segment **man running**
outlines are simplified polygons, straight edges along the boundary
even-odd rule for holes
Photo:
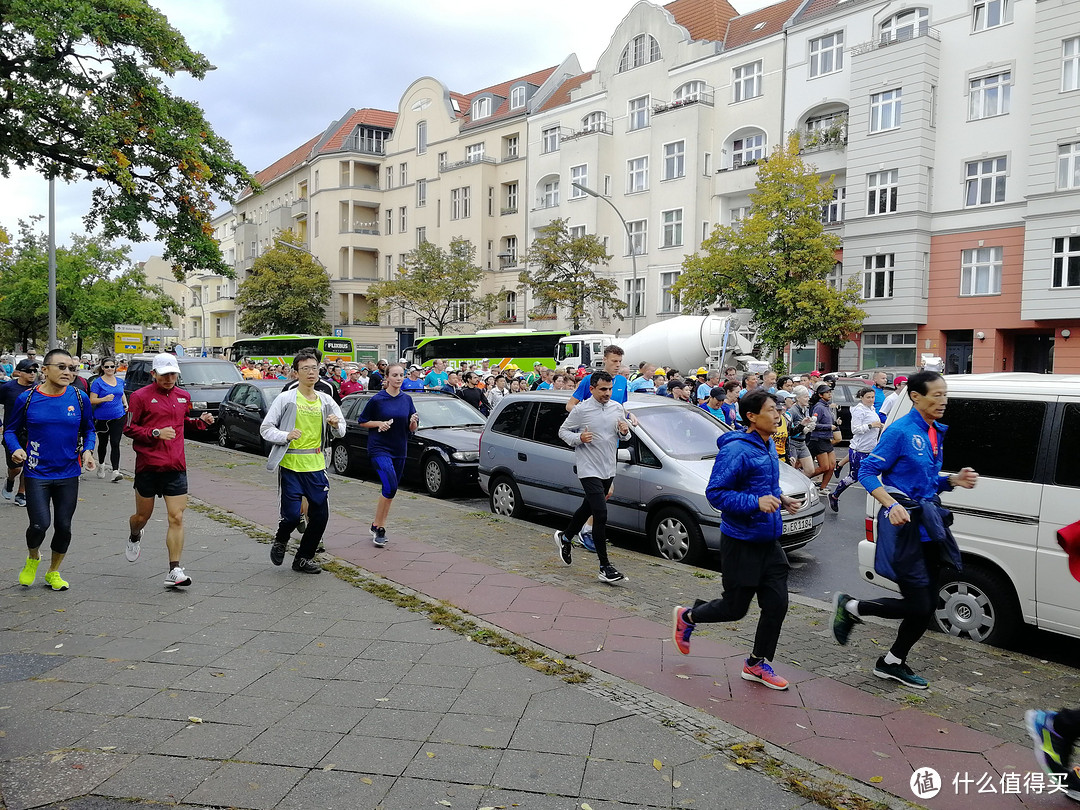
[[[787,690],[788,681],[775,673],[769,662],[773,659],[788,606],[788,560],[779,542],[782,532],[781,507],[793,514],[799,510],[799,502],[782,494],[779,483],[779,460],[772,441],[782,418],[773,397],[762,388],[746,394],[740,404],[746,431],[728,431],[717,440],[718,452],[705,494],[710,503],[721,512],[721,565],[723,592],[721,598],[706,602],[697,599],[691,609],[676,605],[673,611],[673,638],[680,654],[690,653],[690,637],[697,623],[738,621],[745,616],[755,593],[761,610],[751,656],[744,663],[741,677],[776,690]]]
[[[39,365],[34,359],[26,358],[18,363],[14,370],[12,379],[0,386],[0,403],[4,409],[4,423],[9,424],[15,413],[15,403],[19,396],[32,388],[38,377]],[[16,462],[12,454],[12,449],[5,444],[5,449],[7,460],[7,476],[3,491],[3,497],[8,500],[14,499],[14,505],[22,507],[26,507],[26,475],[20,475],[23,471],[22,462]],[[17,491],[14,486],[16,477],[20,477]]]
[[[135,391],[129,398],[129,412],[124,434],[132,439],[136,458],[134,483],[135,495],[135,512],[129,519],[129,537],[125,550],[127,561],[134,563],[140,556],[142,533],[154,510],[156,496],[164,499],[168,517],[166,540],[170,569],[164,581],[165,587],[189,586],[192,582],[181,566],[184,537],[183,516],[188,500],[188,487],[184,446],[184,426],[203,431],[215,422],[214,416],[207,411],[197,419],[186,416],[192,405],[189,393],[177,386],[180,370],[175,356],[162,352],[154,357],[152,368],[153,382]]]

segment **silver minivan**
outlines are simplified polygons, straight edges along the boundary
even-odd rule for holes
[[[692,563],[702,560],[707,552],[720,549],[720,514],[706,499],[705,490],[717,452],[716,439],[730,429],[704,410],[655,394],[632,394],[626,406],[640,421],[629,443],[619,449],[613,496],[609,500],[608,526],[648,536],[657,552],[668,559]],[[569,391],[533,391],[504,397],[488,420],[480,441],[479,484],[489,499],[491,512],[518,518],[527,507],[563,515],[573,514],[584,495],[574,465],[574,452],[557,435],[565,417]],[[825,511],[813,484],[800,472],[785,464],[779,465],[782,492],[803,504],[796,514],[784,514],[782,544],[787,551],[803,547],[821,532]]]

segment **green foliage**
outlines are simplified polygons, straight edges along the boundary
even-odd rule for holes
[[[223,261],[212,233],[213,197],[230,198],[252,180],[225,140],[214,133],[198,105],[171,94],[161,78],[184,71],[201,80],[212,67],[204,55],[190,49],[181,34],[146,0],[3,0],[0,5],[0,174],[7,176],[13,166],[72,181],[93,179],[105,182],[93,191],[92,205],[85,220],[88,231],[100,227],[107,242],[119,236],[137,243],[151,238],[166,243],[165,258],[172,261],[178,280],[195,271],[233,275]],[[141,224],[150,224],[157,233],[144,235]]]
[[[788,343],[805,344],[818,340],[833,347],[842,345],[850,333],[860,330],[866,314],[858,305],[859,293],[853,282],[839,292],[828,285],[825,278],[834,265],[841,242],[837,236],[824,232],[821,220],[822,206],[831,199],[832,183],[821,179],[800,159],[798,137],[794,135],[758,166],[758,177],[748,216],[732,227],[720,226],[702,245],[702,251],[684,259],[683,272],[673,290],[687,310],[708,308],[718,301],[753,310],[761,342],[775,353]]]
[[[611,258],[605,250],[602,242],[594,233],[571,239],[567,219],[557,219],[539,228],[526,257],[526,262],[531,268],[520,272],[519,281],[529,289],[533,301],[538,311],[561,306],[565,308],[575,330],[591,319],[590,308],[606,309],[621,318],[621,312],[627,305],[619,296],[619,288],[614,280],[597,272],[597,265],[607,265]]]
[[[279,334],[329,334],[330,326],[325,317],[325,310],[331,299],[331,286],[327,271],[307,251],[286,245],[301,246],[301,240],[291,230],[280,234],[274,247],[265,252],[254,261],[251,276],[238,287],[236,303],[241,313],[237,322],[241,331],[254,335]]]
[[[461,305],[465,307],[465,313],[490,312],[496,305],[494,293],[479,297],[477,291],[484,274],[482,269],[475,264],[475,247],[467,240],[459,237],[452,240],[448,251],[430,242],[424,242],[405,256],[405,263],[398,268],[398,279],[373,283],[369,288],[369,295],[376,300],[378,312],[387,312],[396,306],[410,313],[442,335],[448,325],[461,320]]]

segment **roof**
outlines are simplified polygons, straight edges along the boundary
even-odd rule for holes
[[[257,183],[264,186],[301,164],[307,159],[315,145],[323,135],[320,133],[308,141],[276,161],[265,169],[256,173],[253,177]],[[251,193],[251,188],[245,188],[239,197],[244,197]]]
[[[725,50],[733,49],[757,40],[769,37],[781,31],[785,23],[798,9],[805,0],[782,0],[782,1],[731,20],[724,41]]]
[[[800,19],[816,16],[825,13],[834,9],[845,0],[810,0],[807,6],[800,16]]]
[[[674,0],[663,7],[673,15],[678,24],[686,28],[694,40],[703,40],[720,41],[724,40],[730,20],[738,16],[738,12],[725,0]]]
[[[537,112],[547,111],[563,105],[569,103],[571,92],[576,89],[593,76],[595,71],[591,71],[579,75],[567,78],[543,104],[538,108]]]
[[[492,114],[479,120],[475,124],[486,123],[509,116],[524,113],[527,108],[523,107],[511,111],[509,107],[509,94],[512,87],[520,83],[524,83],[539,87],[557,70],[558,66],[553,66],[538,71],[490,86],[466,95],[451,93],[452,97],[458,98],[463,117],[469,118],[465,125],[473,123],[469,114],[472,101],[477,97],[490,94],[503,100],[492,110]]]
[[[358,126],[364,125],[389,129],[393,129],[397,118],[397,113],[373,108],[366,108],[356,111],[346,119],[328,139],[320,149],[320,153],[335,151],[340,149],[345,140],[353,131]]]

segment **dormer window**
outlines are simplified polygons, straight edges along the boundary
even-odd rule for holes
[[[492,101],[490,97],[483,97],[475,100],[472,104],[470,116],[474,121],[488,117],[492,114]]]
[[[907,40],[928,34],[929,26],[928,22],[929,12],[927,8],[916,8],[898,13],[883,22],[880,28],[880,43],[885,44]]]
[[[510,100],[510,109],[518,109],[525,106],[526,98],[526,88],[523,86],[518,86],[511,89]]]
[[[625,47],[621,56],[617,72],[622,72],[662,59],[661,52],[657,40],[649,34],[640,34],[632,39]]]

